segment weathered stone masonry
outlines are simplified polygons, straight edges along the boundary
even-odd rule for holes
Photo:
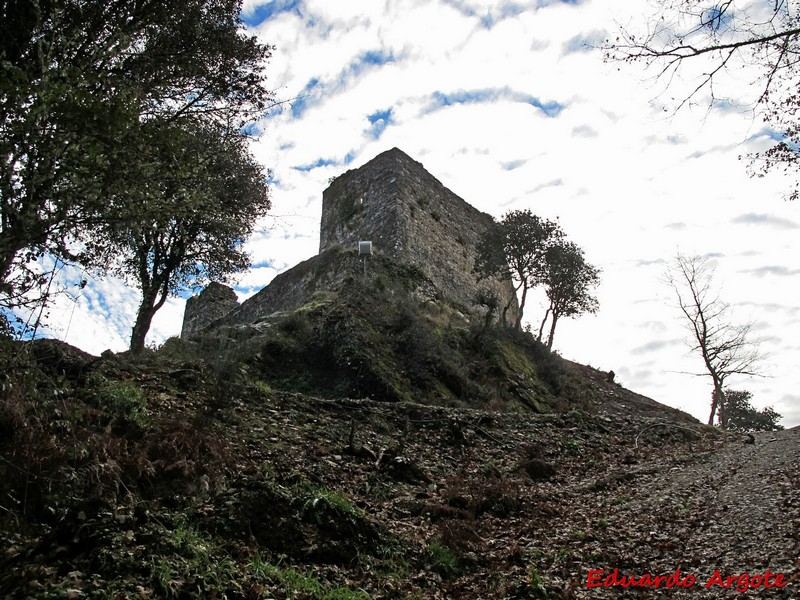
[[[202,293],[187,300],[182,327],[181,337],[185,338],[190,337],[203,329],[211,323],[223,317],[239,306],[238,300],[234,291],[229,287],[216,282],[211,282]]]
[[[417,162],[395,147],[379,155],[361,167],[338,176],[323,193],[320,245],[321,252],[337,244],[354,247],[359,240],[371,240],[376,251],[392,257],[397,261],[415,265],[424,271],[444,297],[467,307],[474,307],[479,288],[491,288],[498,293],[504,306],[514,293],[511,282],[489,281],[478,282],[474,273],[475,249],[481,235],[492,223],[491,216],[476,209],[448,189]],[[513,318],[515,306],[508,317]]]
[[[336,178],[324,192],[320,233],[320,254],[279,275],[264,289],[240,305],[231,303],[234,291],[214,283],[199,296],[187,302],[182,336],[187,338],[212,323],[219,325],[251,324],[277,311],[291,310],[307,302],[316,291],[337,289],[347,276],[359,269],[357,258],[336,252],[342,247],[355,248],[358,241],[372,240],[375,253],[405,264],[414,265],[424,272],[442,297],[470,309],[478,309],[476,298],[480,290],[494,290],[504,306],[515,294],[510,281],[488,280],[478,281],[473,271],[475,248],[481,235],[492,222],[492,217],[474,208],[444,186],[420,164],[395,147],[379,155],[361,167],[347,172]],[[507,317],[513,320],[517,310],[515,301]],[[225,288],[230,292],[223,294],[219,288]]]

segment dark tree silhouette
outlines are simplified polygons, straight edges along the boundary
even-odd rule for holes
[[[591,293],[592,288],[596,287],[600,281],[598,269],[585,261],[583,251],[571,241],[559,240],[548,249],[545,256],[545,270],[542,280],[549,303],[540,327],[538,336],[541,341],[547,318],[552,319],[546,344],[548,348],[552,348],[557,321],[562,317],[571,317],[586,313],[595,313],[598,309],[598,301]]]
[[[521,326],[528,291],[541,283],[545,272],[546,254],[550,247],[563,238],[563,232],[557,223],[540,217],[527,210],[515,210],[507,213],[484,234],[478,244],[475,270],[481,277],[498,276],[511,278],[514,283],[515,293],[520,292],[518,317],[514,325],[519,330]],[[506,323],[506,315],[513,301],[513,296],[502,310],[502,322]]]
[[[152,319],[170,295],[187,288],[197,287],[211,279],[224,281],[231,275],[249,267],[249,258],[241,248],[259,218],[265,215],[270,206],[267,192],[266,175],[247,150],[245,138],[218,125],[186,126],[170,125],[156,132],[146,132],[140,137],[141,146],[132,141],[127,149],[138,156],[118,183],[118,189],[110,197],[109,213],[115,212],[117,218],[106,222],[95,233],[89,252],[101,259],[105,267],[135,283],[143,294],[132,333],[129,349],[135,352],[143,350]]]
[[[736,431],[774,431],[784,429],[779,423],[782,416],[771,407],[767,407],[759,411],[752,406],[750,402],[752,395],[749,391],[735,390],[725,388],[725,406],[724,411],[719,411],[719,423],[721,427]]]
[[[187,0],[179,3],[156,0],[0,0],[0,303],[10,304],[38,283],[31,261],[45,254],[74,262],[74,240],[90,237],[99,223],[118,217],[106,214],[109,182],[115,180],[130,132],[151,121],[170,123],[193,121],[224,123],[233,130],[264,110],[273,96],[265,87],[263,68],[272,49],[244,33],[239,19],[241,0]]]

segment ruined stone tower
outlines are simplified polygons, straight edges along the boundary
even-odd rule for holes
[[[359,241],[372,241],[375,253],[398,263],[416,266],[426,275],[434,289],[430,296],[437,296],[458,304],[468,310],[486,310],[476,302],[480,291],[494,291],[503,307],[513,298],[507,318],[513,322],[518,310],[511,281],[494,279],[479,281],[473,270],[477,244],[482,234],[492,223],[492,217],[476,209],[445,187],[420,164],[395,147],[379,155],[358,169],[350,170],[336,178],[323,193],[319,254],[278,275],[270,284],[240,305],[231,301],[234,291],[216,283],[187,303],[182,336],[189,337],[208,327],[253,324],[276,312],[293,310],[307,302],[315,292],[339,289],[346,279],[360,272],[361,265],[354,250]]]
[[[320,233],[320,253],[338,244],[353,247],[361,240],[371,240],[376,251],[392,257],[397,261],[417,266],[427,275],[444,297],[468,307],[475,306],[479,288],[497,291],[503,307],[514,294],[511,282],[487,281],[479,282],[473,272],[477,244],[481,235],[492,223],[491,216],[476,209],[447,188],[417,162],[396,147],[379,155],[361,167],[347,172],[336,178],[324,192]],[[508,318],[513,318],[517,308],[514,302]]]

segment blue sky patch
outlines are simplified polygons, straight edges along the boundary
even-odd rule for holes
[[[760,131],[752,138],[757,139],[763,137],[768,138],[776,142],[786,142],[787,138],[785,134],[781,132],[771,129],[766,128]]]
[[[302,118],[308,109],[320,103],[322,97],[329,97],[338,92],[345,90],[349,82],[366,71],[395,61],[395,55],[390,51],[380,49],[366,51],[359,55],[343,69],[335,80],[324,82],[317,77],[311,78],[299,93],[295,99],[291,100],[291,113],[293,118],[297,119]]]
[[[478,90],[460,90],[449,93],[445,93],[438,91],[433,93],[434,110],[436,108],[447,107],[460,104],[479,103],[487,102],[498,99],[499,94],[499,90],[493,89],[482,89]]]
[[[294,12],[300,16],[299,6],[302,0],[273,0],[257,6],[251,11],[242,12],[242,21],[249,27],[256,27],[282,13],[289,12]]]
[[[329,166],[335,166],[348,165],[355,159],[356,155],[355,150],[350,150],[341,160],[325,158],[320,158],[313,162],[297,166],[292,166],[291,169],[302,172],[309,172],[317,168]]]
[[[353,61],[349,64],[340,77],[340,80],[345,80],[352,76],[357,76],[369,69],[375,67],[379,67],[395,61],[395,56],[391,51],[381,50],[370,50],[361,54]]]
[[[308,108],[317,102],[318,98],[313,95],[314,90],[320,86],[320,80],[317,78],[312,78],[304,87],[302,91],[297,95],[299,96],[292,101],[291,106],[292,116],[295,118],[300,118]]]
[[[461,104],[473,104],[488,103],[503,100],[526,103],[537,108],[550,117],[556,117],[566,106],[554,101],[543,102],[537,97],[504,87],[505,88],[488,88],[473,90],[461,90],[445,93],[438,90],[432,94],[432,102],[424,112],[429,113],[443,108]]]
[[[444,0],[444,4],[448,5],[466,17],[471,18],[477,18],[486,29],[490,29],[495,25],[507,19],[515,17],[529,9],[531,5],[512,1],[503,2],[498,6],[481,14],[465,0]]]
[[[370,137],[375,140],[379,139],[386,128],[390,125],[394,124],[392,113],[392,107],[384,110],[379,110],[372,114],[367,116],[370,126],[367,132]]]
[[[564,43],[562,49],[563,54],[579,53],[590,52],[601,46],[608,36],[606,31],[601,30],[594,30],[589,32],[580,34],[572,38]]]
[[[728,12],[730,5],[721,8],[722,4],[708,9],[703,13],[702,20],[702,25],[707,28],[714,31],[719,31],[723,29],[727,29],[733,19],[733,15]]]
[[[502,162],[500,164],[502,169],[509,171],[514,170],[524,165],[528,161],[524,159],[512,160],[514,161]]]
[[[531,105],[543,111],[548,117],[556,117],[566,106],[554,101],[542,103],[538,98],[532,96],[528,96],[526,102]]]
[[[769,214],[745,213],[734,218],[730,221],[735,224],[752,225],[764,225],[779,229],[795,229],[800,227],[797,223],[789,219]]]
[[[526,7],[517,3],[511,2],[500,6],[498,11],[489,11],[480,18],[481,24],[488,29],[490,29],[496,24],[506,19],[515,17],[526,11]]]
[[[542,8],[554,5],[562,4],[572,6],[578,6],[584,3],[587,0],[539,0],[537,3],[537,8]]]
[[[255,263],[251,265],[251,269],[264,268],[277,268],[273,260],[267,260],[265,261],[261,261],[257,263]]]
[[[280,179],[276,177],[272,171],[270,170],[266,179],[266,182],[269,186],[280,187],[282,183]]]
[[[339,164],[338,161],[331,159],[320,158],[315,161],[304,165],[294,166],[290,167],[294,170],[304,172],[308,172],[313,170],[317,168]]]
[[[259,122],[251,122],[242,127],[241,130],[242,135],[252,138],[257,138],[264,133],[263,127],[261,126]]]

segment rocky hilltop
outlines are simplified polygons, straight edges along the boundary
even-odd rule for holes
[[[223,292],[221,284],[214,284],[208,292],[190,300],[187,305],[182,332],[182,337],[189,337],[211,325],[233,325],[252,324],[277,312],[293,309],[308,302],[315,293],[338,290],[349,280],[363,273],[363,259],[356,253],[342,251],[356,249],[359,241],[371,241],[373,257],[381,257],[423,273],[429,285],[424,293],[457,304],[466,312],[485,313],[486,307],[480,304],[480,297],[494,292],[503,306],[512,300],[508,318],[512,323],[517,311],[511,280],[489,279],[479,280],[473,271],[478,240],[492,223],[491,216],[476,209],[448,189],[417,162],[396,147],[379,155],[362,166],[338,176],[323,193],[320,235],[320,253],[276,277],[271,283],[240,306],[218,300],[221,294],[229,298],[234,292]],[[369,269],[366,276],[374,277]]]
[[[565,385],[555,407],[539,414],[519,403],[451,407],[359,397],[323,397],[289,390],[292,384],[305,385],[300,368],[283,379],[255,356],[243,362],[229,349],[176,340],[145,356],[90,356],[60,343],[42,340],[26,345],[2,342],[0,423],[0,598],[42,598],[417,599],[550,599],[742,597],[741,586],[761,598],[797,598],[800,503],[798,431],[758,434],[751,445],[610,383],[605,373],[564,362],[552,377]],[[630,578],[661,577],[660,587],[630,586]],[[665,587],[669,576],[691,586]],[[545,362],[530,361],[544,374]]]

